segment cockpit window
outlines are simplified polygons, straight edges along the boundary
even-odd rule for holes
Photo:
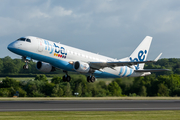
[[[31,42],[31,40],[27,38],[26,40],[27,42]]]
[[[19,38],[18,41],[25,41],[27,39],[25,38]]]
[[[23,41],[30,42],[32,41],[28,38],[22,38],[24,37],[20,38],[16,41]]]

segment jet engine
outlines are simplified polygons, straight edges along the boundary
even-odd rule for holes
[[[74,64],[74,70],[78,71],[76,72],[84,73],[88,73],[90,71],[90,67],[88,63],[76,61]]]
[[[55,67],[54,67],[48,63],[40,62],[40,61],[36,63],[36,67],[39,71],[48,73],[51,72],[55,71]]]

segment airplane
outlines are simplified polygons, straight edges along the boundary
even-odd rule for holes
[[[10,51],[21,56],[25,60],[25,64],[22,69],[28,69],[28,62],[33,59],[39,61],[36,63],[36,67],[39,71],[44,72],[52,72],[56,70],[57,69],[62,69],[65,74],[63,77],[63,81],[68,82],[70,82],[71,78],[68,74],[68,71],[72,71],[87,75],[87,82],[93,82],[98,78],[114,78],[131,77],[146,76],[151,74],[151,72],[155,72],[168,71],[168,69],[144,69],[144,67],[145,63],[156,62],[157,62],[160,57],[163,54],[161,53],[155,60],[151,60],[147,61],[146,60],[148,54],[152,39],[152,37],[148,36],[146,36],[142,42],[140,44],[129,57],[124,58],[120,59],[115,59],[101,55],[90,52],[72,47],[62,44],[54,42],[44,39],[32,36],[25,36],[27,37],[22,37],[9,44],[7,47]]]

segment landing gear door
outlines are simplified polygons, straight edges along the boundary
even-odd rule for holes
[[[41,52],[43,51],[43,40],[42,39],[38,39],[38,51]]]

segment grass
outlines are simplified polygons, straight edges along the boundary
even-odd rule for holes
[[[42,111],[24,112],[0,112],[0,120],[41,120],[179,120],[180,118],[180,111],[178,110],[170,110],[166,111]]]

